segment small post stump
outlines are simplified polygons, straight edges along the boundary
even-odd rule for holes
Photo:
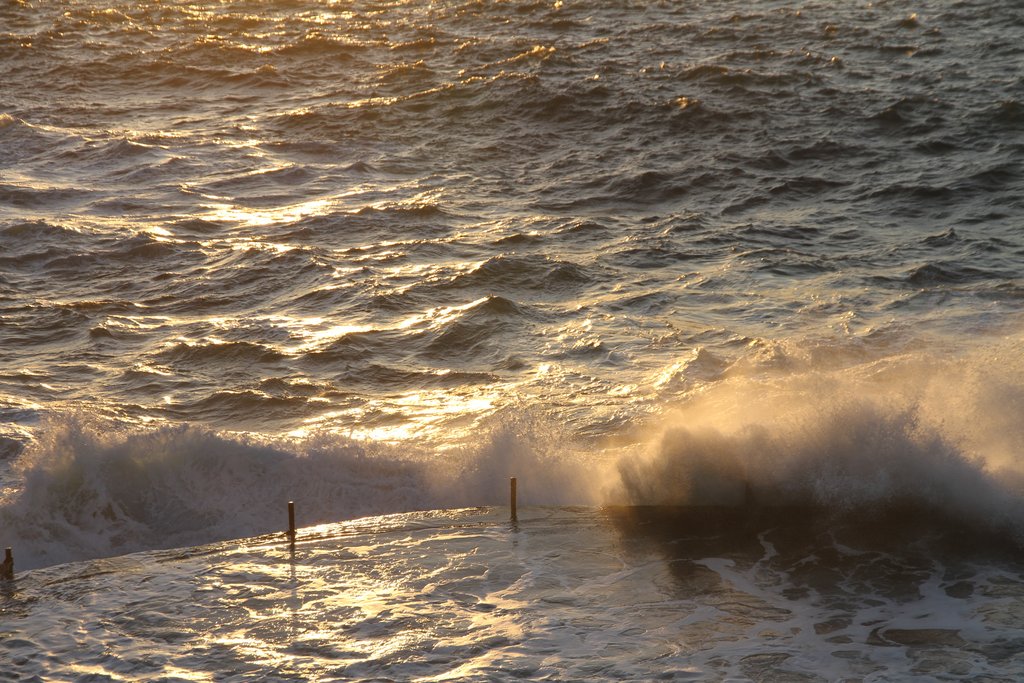
[[[510,479],[510,515],[512,521],[517,521],[517,479],[514,477]]]
[[[8,547],[5,550],[5,558],[1,564],[0,562],[0,580],[14,580],[14,571],[13,567],[14,563],[13,558],[12,548]]]

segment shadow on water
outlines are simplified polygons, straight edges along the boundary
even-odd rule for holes
[[[714,568],[724,562],[732,569],[778,586],[785,598],[798,599],[812,594],[829,601],[853,595],[875,595],[899,601],[917,599],[921,594],[921,585],[935,577],[949,596],[971,590],[961,582],[975,574],[978,565],[998,566],[1017,571],[1024,570],[1024,544],[1011,530],[960,520],[935,509],[906,505],[881,507],[864,511],[838,511],[817,505],[763,506],[748,504],[735,506],[629,506],[605,508],[605,514],[620,537],[624,549],[631,554],[643,556],[655,554],[665,560],[680,598],[713,592],[722,587],[724,579]]]

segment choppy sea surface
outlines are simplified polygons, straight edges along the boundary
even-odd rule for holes
[[[1019,680],[1024,663],[973,644],[981,613],[1004,625],[1021,618],[1020,604],[990,586],[1020,580],[1016,551],[1024,542],[1024,17],[1015,1],[477,2],[152,2],[8,0],[0,7],[0,546],[15,547],[18,571],[155,549],[193,546],[279,530],[286,500],[299,500],[306,525],[400,512],[506,504],[508,477],[517,476],[522,506],[604,506],[739,506],[748,510],[801,508],[835,528],[862,520],[978,539],[975,573],[947,570],[946,544],[928,545],[919,591],[994,596],[996,607],[944,613],[935,642],[989,663],[939,675]],[[839,558],[848,551],[905,563],[868,538],[849,546],[815,527],[799,557]],[[700,565],[728,584],[724,563],[747,546],[737,540],[664,561]],[[855,644],[871,640],[872,607],[853,598],[839,629]],[[884,680],[884,661],[869,658],[846,672],[849,680]],[[756,673],[763,669],[703,668],[704,675],[805,681]],[[794,517],[769,517],[757,536],[799,532]],[[774,599],[807,596],[786,570]],[[63,598],[37,586],[32,600],[53,606]],[[545,676],[587,677],[567,663]],[[839,582],[836,594],[860,595],[854,583]],[[1017,647],[999,632],[984,641]],[[694,530],[675,517],[681,539]]]

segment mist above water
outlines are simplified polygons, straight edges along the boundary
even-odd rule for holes
[[[1008,544],[1024,543],[1024,474],[1015,455],[1024,433],[1016,420],[1021,400],[1014,339],[987,352],[959,357],[911,356],[838,369],[798,368],[795,357],[786,369],[737,367],[646,421],[599,440],[566,438],[564,427],[525,407],[507,410],[485,422],[474,439],[440,451],[432,442],[393,444],[348,438],[327,432],[298,437],[218,433],[202,426],[127,427],[79,412],[52,416],[37,427],[38,439],[8,462],[10,489],[0,514],[7,528],[17,535],[26,566],[123,553],[154,547],[175,547],[281,530],[287,500],[298,501],[302,526],[399,511],[508,504],[508,477],[518,477],[520,505],[736,506],[753,503],[765,507],[805,506],[838,521],[908,508],[1003,537]]]

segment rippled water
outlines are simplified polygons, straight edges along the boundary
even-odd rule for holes
[[[0,590],[0,652],[13,666],[14,680],[115,680],[148,681],[240,680],[393,681],[494,680],[679,681],[1013,681],[1020,677],[1022,640],[1018,624],[1024,595],[1018,564],[976,564],[959,557],[939,559],[901,545],[913,537],[898,536],[869,553],[777,532],[714,535],[691,529],[678,539],[653,518],[636,518],[622,511],[532,509],[514,526],[494,511],[468,510],[374,518],[304,530],[290,549],[280,534],[182,551],[162,551],[46,568]]]
[[[800,504],[845,515],[894,503],[978,527],[1012,546],[1024,540],[1022,313],[1024,309],[1024,134],[1023,21],[1016,2],[438,2],[31,2],[0,4],[0,545],[16,545],[21,568],[268,532],[276,528],[284,500],[303,500],[312,523],[407,510],[504,503],[508,476],[518,476],[524,504],[734,504],[749,490],[763,504]]]
[[[398,2],[229,1],[219,3],[8,0],[0,8],[0,546],[14,546],[19,580],[0,591],[0,644],[28,676],[210,677],[225,666],[262,676],[393,677],[396,657],[437,655],[409,676],[694,677],[795,680],[888,678],[1020,680],[1019,557],[1024,541],[1024,333],[1024,50],[1021,8],[1012,0],[941,2],[610,1]],[[280,530],[285,501],[299,500],[303,526],[389,512],[506,504],[511,475],[538,527],[517,537],[485,515],[480,534],[459,525],[365,541],[365,554],[393,569],[367,567],[323,540],[282,585],[279,567],[223,547],[208,566],[186,554],[115,562],[109,580],[50,565],[157,548],[183,547]],[[650,527],[606,520],[603,505],[697,506]],[[358,607],[304,594],[325,579],[361,590]],[[111,599],[85,604],[50,579],[63,577]],[[507,555],[537,532],[541,565]],[[203,631],[223,642],[198,646]],[[726,516],[705,528],[709,509]],[[435,576],[434,594],[416,577]],[[285,637],[305,629],[305,646]]]
[[[215,5],[36,2],[4,6],[0,47],[3,72],[2,164],[3,390],[11,409],[37,413],[75,404],[129,422],[205,423],[223,429],[278,433],[324,428],[379,438],[419,437],[447,441],[481,417],[508,405],[536,406],[574,433],[599,437],[758,353],[837,356],[843,364],[949,338],[1003,331],[1020,310],[1022,101],[1020,19],[1013,3],[858,4],[710,3],[219,3]],[[692,379],[663,373],[697,355]]]

